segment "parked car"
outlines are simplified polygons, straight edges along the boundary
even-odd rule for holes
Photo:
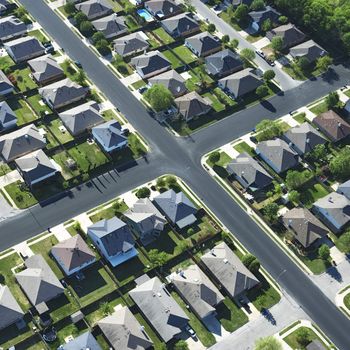
[[[186,325],[185,330],[189,333],[192,338],[196,338],[197,337],[195,331],[188,325]]]
[[[264,59],[265,59],[265,55],[261,50],[257,50],[255,51],[257,55]]]

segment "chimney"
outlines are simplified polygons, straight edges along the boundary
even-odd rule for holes
[[[337,128],[341,128],[342,126],[341,122],[338,122],[337,126],[339,127]]]
[[[292,219],[289,219],[288,222],[288,226],[291,226],[292,224]]]
[[[306,140],[307,145],[308,144],[310,143],[310,139],[308,137]]]
[[[331,198],[330,196],[328,199],[328,202],[333,203],[334,203],[333,200],[332,196]]]

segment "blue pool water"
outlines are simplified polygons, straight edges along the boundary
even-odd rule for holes
[[[152,21],[153,19],[152,15],[145,9],[139,9],[141,10],[137,10],[138,15],[141,17],[142,17],[148,22]]]

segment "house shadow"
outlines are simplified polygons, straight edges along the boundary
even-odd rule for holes
[[[340,283],[343,281],[342,275],[340,273],[336,267],[332,266],[333,267],[328,268],[326,271],[327,274],[335,280]]]

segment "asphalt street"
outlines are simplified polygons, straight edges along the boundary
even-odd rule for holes
[[[22,3],[66,52],[73,58],[80,61],[89,77],[147,140],[152,148],[146,160],[141,160],[138,165],[124,171],[105,174],[93,180],[91,186],[83,185],[71,191],[70,195],[45,206],[36,206],[15,217],[0,223],[0,251],[7,248],[70,218],[156,177],[162,174],[171,173],[183,178],[224,224],[250,251],[258,257],[263,265],[278,282],[302,307],[310,316],[330,337],[340,349],[348,350],[350,342],[349,321],[294,263],[283,252],[200,166],[200,157],[207,151],[225,143],[248,131],[260,120],[265,117],[275,118],[310,102],[315,98],[320,97],[348,82],[350,73],[342,67],[335,67],[335,78],[330,83],[322,80],[306,82],[296,89],[289,90],[283,98],[276,96],[267,103],[261,104],[240,112],[208,128],[199,131],[190,138],[175,138],[149,116],[142,104],[134,98],[120,82],[62,21],[48,7],[43,1],[21,0]]]

